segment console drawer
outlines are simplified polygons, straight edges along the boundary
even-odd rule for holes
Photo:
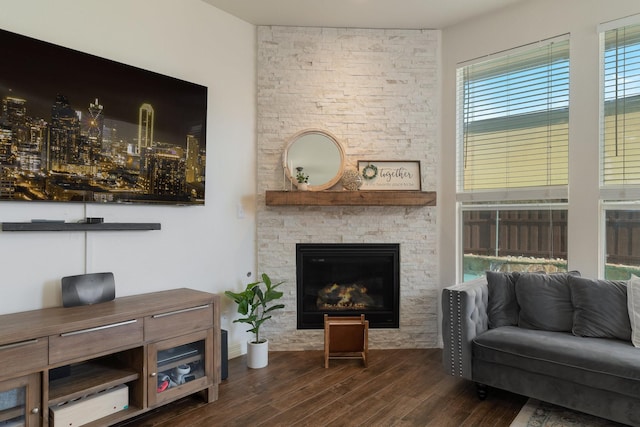
[[[143,339],[143,323],[141,319],[133,319],[131,320],[103,325],[95,327],[68,332],[49,337],[49,363],[54,364],[68,361],[76,359],[81,359],[107,352],[112,352],[116,349],[140,344]]]
[[[207,329],[213,326],[213,304],[207,304],[156,314],[145,318],[145,341],[154,341],[182,335],[199,330]]]
[[[0,365],[0,378],[7,377],[15,377],[17,373],[37,371],[47,366],[47,361],[48,341],[47,337],[0,345],[0,359],[2,362]]]

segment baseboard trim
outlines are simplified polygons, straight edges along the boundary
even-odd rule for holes
[[[228,346],[228,359],[233,359],[241,356],[244,354],[242,350],[242,345],[239,343],[230,343]]]

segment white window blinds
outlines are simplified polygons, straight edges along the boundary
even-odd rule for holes
[[[566,193],[568,177],[568,114],[569,92],[569,42],[567,37],[561,37],[494,55],[488,59],[461,66],[458,70],[458,194],[470,193],[493,191],[508,192],[512,190],[559,186]]]
[[[638,186],[640,182],[640,25],[632,25],[624,27],[612,29],[604,33],[603,88],[603,130],[601,176],[602,187],[621,186]]]

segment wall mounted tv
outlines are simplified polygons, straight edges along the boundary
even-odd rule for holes
[[[0,29],[0,44],[3,56],[0,67],[0,201],[38,201],[199,205],[204,204],[205,184],[207,87],[152,72],[6,31]]]

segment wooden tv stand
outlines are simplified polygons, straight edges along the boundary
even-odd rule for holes
[[[56,414],[62,420],[62,409],[69,405],[83,405],[87,400],[127,386],[128,405],[87,425],[102,426],[117,423],[193,393],[200,393],[207,402],[217,401],[220,378],[220,296],[186,288],[118,298],[112,301],[89,306],[48,308],[0,316],[0,423],[17,419],[27,426],[56,426]],[[79,408],[83,416],[95,416],[95,410]]]

